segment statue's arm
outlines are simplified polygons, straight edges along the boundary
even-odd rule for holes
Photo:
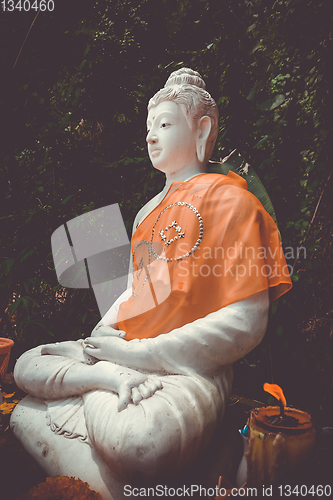
[[[15,382],[23,390],[33,396],[46,400],[52,400],[77,395],[81,395],[91,391],[100,389],[113,392],[119,396],[118,403],[118,411],[124,410],[130,402],[136,404],[154,394],[157,390],[163,387],[157,377],[150,377],[142,373],[104,361],[100,361],[92,365],[87,364],[61,354],[51,354],[59,348],[64,352],[72,348],[70,344],[77,344],[73,342],[64,342],[59,344],[49,344],[32,349],[23,354],[18,360],[15,366],[14,373]],[[43,350],[51,351],[43,354]]]
[[[243,300],[230,305],[171,332],[166,335],[162,335],[152,340],[157,354],[163,366],[167,368],[168,364],[213,376],[218,372],[222,366],[229,365],[244,356],[260,343],[266,331],[268,318],[269,302],[268,292],[267,290],[251,296]]]
[[[266,331],[269,305],[268,289],[236,303],[232,304],[184,326],[152,339],[134,340],[127,342],[117,338],[111,338],[87,339],[85,349],[87,353],[100,359],[107,359],[134,369],[148,371],[154,373],[188,373],[192,371],[213,376],[222,366],[231,364],[245,355],[260,343]],[[88,346],[93,344],[93,348]]]

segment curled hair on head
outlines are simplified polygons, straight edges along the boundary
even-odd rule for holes
[[[218,109],[214,100],[205,89],[206,86],[204,81],[199,73],[189,68],[182,68],[170,74],[164,88],[157,92],[150,100],[148,104],[148,111],[162,102],[170,100],[181,106],[185,112],[185,114],[190,121],[191,128],[195,130],[200,119],[204,116],[208,116],[211,120],[211,130],[206,145],[205,160],[207,163],[212,154],[218,133]]]
[[[206,85],[204,81],[199,73],[189,68],[181,68],[170,74],[170,75],[166,83],[165,82],[165,87],[176,85],[189,84],[196,86],[205,90],[206,89]]]

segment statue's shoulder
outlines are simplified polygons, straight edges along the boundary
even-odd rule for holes
[[[204,197],[210,200],[210,203],[216,203],[217,205],[221,205],[225,203],[230,203],[235,211],[249,213],[253,211],[259,211],[263,208],[260,202],[248,189],[247,183],[245,179],[239,175],[229,170],[228,175],[216,173],[208,173],[201,176],[201,184],[207,187],[204,191]]]
[[[238,193],[240,197],[249,193],[246,180],[242,177],[238,175],[231,171],[229,171],[227,175],[216,173],[207,173],[197,177],[195,181],[196,183],[201,184],[207,188],[207,193],[211,194],[218,190],[219,190],[220,194],[230,192]]]

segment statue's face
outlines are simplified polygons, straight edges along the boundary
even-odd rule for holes
[[[185,115],[181,107],[173,101],[163,101],[155,107],[151,108],[148,114],[147,123],[148,134],[146,139],[148,144],[148,153],[153,166],[157,169],[167,174],[173,174],[189,167],[193,164],[197,163],[196,142],[196,134],[191,128]]]

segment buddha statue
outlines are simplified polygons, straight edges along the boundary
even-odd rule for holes
[[[11,419],[11,428],[25,448],[50,475],[70,475],[86,481],[107,500],[124,498],[124,486],[143,480],[148,483],[162,477],[175,477],[205,451],[221,421],[231,392],[234,362],[245,355],[261,342],[266,330],[269,304],[289,289],[291,285],[276,226],[261,204],[247,189],[246,181],[235,174],[209,174],[205,171],[218,134],[218,110],[200,74],[186,67],[171,74],[165,86],[149,101],[147,123],[148,154],[153,167],[165,173],[165,188],[141,209],[135,218],[131,243],[132,258],[128,288],[110,308],[87,339],[39,346],[23,354],[17,361],[14,372],[15,382],[29,395],[16,407]]]

